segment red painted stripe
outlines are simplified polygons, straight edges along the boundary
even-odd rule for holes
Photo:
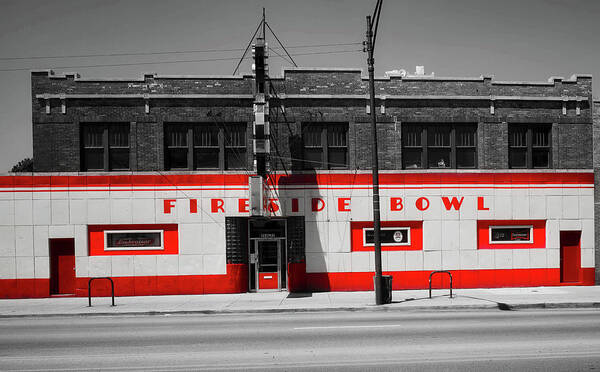
[[[44,175],[22,176],[0,176],[0,188],[21,187],[83,187],[114,186],[118,187],[151,186],[194,186],[203,185],[222,186],[226,185],[235,186],[248,186],[248,174],[174,174],[150,175],[143,174],[123,175],[109,175],[55,176]],[[380,173],[380,185],[448,185],[481,184],[502,185],[559,184],[563,185],[574,184],[594,184],[594,176],[592,172],[573,172],[517,173],[508,172],[504,173]],[[372,184],[372,175],[365,173],[350,173],[296,174],[288,176],[278,175],[270,177],[270,183],[277,186],[310,185],[330,186],[343,185],[362,185],[367,186]]]
[[[248,291],[248,265],[236,264],[227,264],[227,274],[223,275],[152,276],[138,277],[115,277],[115,296],[121,296],[232,293],[243,293]],[[499,270],[452,270],[454,288],[489,288],[506,287],[594,285],[595,268],[581,268],[579,282],[560,283],[560,269],[521,269]],[[291,292],[308,291],[358,291],[373,290],[373,272],[349,273],[306,273],[305,263],[289,264],[289,286]],[[49,279],[1,279],[0,284],[0,298],[24,298],[49,297]],[[413,289],[427,289],[430,271],[383,272],[394,277],[392,283],[394,290]],[[110,283],[106,281],[94,281],[92,289],[92,296],[110,296]],[[77,278],[75,295],[85,297],[89,278]],[[446,276],[434,276],[432,283],[434,288],[448,288],[449,284]]]

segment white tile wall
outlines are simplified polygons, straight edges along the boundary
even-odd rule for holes
[[[423,218],[425,220],[438,220],[442,219],[442,209],[445,210],[442,204],[441,198],[438,196],[433,196],[433,195],[426,198],[429,200],[429,208],[428,208],[422,212]],[[414,209],[414,204],[413,207]]]
[[[75,259],[76,271],[76,276],[79,277],[88,277],[89,275],[89,257],[85,256],[86,257],[77,257],[76,255]]]
[[[75,256],[88,256],[88,232],[87,225],[74,225],[75,249]]]
[[[494,213],[494,218],[499,220],[504,219],[513,219],[512,212],[512,207],[513,201],[511,196],[495,196],[493,205]]]
[[[478,268],[478,255],[476,250],[463,250],[459,252],[460,265],[460,269],[463,270],[467,270],[474,269]]]
[[[203,254],[203,245],[204,241],[202,224],[179,224],[178,228],[179,230],[179,251],[181,255],[192,255]]]
[[[33,203],[32,199],[24,199],[20,200],[14,200],[14,223],[18,225],[33,225],[33,212],[32,214],[33,207]]]
[[[559,221],[557,220],[552,220],[550,219],[546,221],[546,248],[559,248],[560,244]]]
[[[455,270],[460,268],[460,264],[459,251],[455,250],[453,251],[442,251],[442,270]]]
[[[87,208],[87,199],[72,199],[69,201],[70,217],[70,223],[75,224],[87,224],[87,217],[88,213]]]
[[[306,252],[326,252],[328,248],[329,223],[323,222],[317,222],[305,221],[305,236]]]
[[[13,225],[15,218],[15,207],[14,200],[0,200],[0,226],[5,225]]]
[[[495,264],[495,258],[494,251],[496,250],[490,249],[480,249],[482,250],[477,250],[478,260],[478,265],[479,269],[493,269],[496,267]]]
[[[161,276],[170,275],[177,275],[179,271],[179,259],[177,255],[157,255],[157,275]]]
[[[579,196],[563,196],[563,206],[562,204],[563,211],[562,218],[569,219],[575,219],[579,218]]]
[[[442,250],[459,250],[460,246],[460,226],[459,221],[452,221],[443,221],[442,226]]]
[[[560,249],[548,248],[550,249],[546,249],[547,258],[547,262],[548,268],[560,268]]]
[[[571,231],[581,230],[581,221],[577,219],[575,220],[560,220],[559,222],[560,230],[562,231],[566,231],[573,230]]]
[[[74,225],[50,225],[49,228],[48,237],[51,238],[73,238],[74,236]]]
[[[133,222],[132,215],[132,199],[119,199],[110,199],[110,217],[111,223],[116,224],[129,224]]]
[[[423,268],[425,270],[440,270],[442,266],[442,252],[438,250],[439,251],[427,251],[423,252],[423,261],[424,259]]]
[[[156,264],[157,260],[155,255],[139,255],[137,256],[133,256],[134,276],[155,276],[157,272]]]
[[[111,256],[89,256],[89,264],[88,268],[90,277],[108,276],[112,276],[111,265]]]
[[[594,217],[594,198],[593,196],[585,195],[581,195],[583,196],[579,196],[579,217],[583,219],[593,219]]]
[[[35,256],[34,261],[35,278],[49,278],[50,274],[49,273],[50,267],[49,261],[49,257],[36,257]]]
[[[582,219],[581,222],[582,231],[581,238],[581,248],[585,249],[586,248],[592,249],[595,247],[594,240],[594,219]]]
[[[406,261],[406,270],[409,271],[422,271],[423,269],[423,252],[421,251],[405,251]]]
[[[547,256],[546,249],[528,249],[529,253],[530,267],[533,268],[546,268],[547,266]]]
[[[594,249],[581,249],[581,267],[584,268],[593,268],[595,264],[594,253]]]
[[[549,219],[558,219],[562,218],[562,196],[551,195],[553,196],[547,196],[546,201],[547,211],[545,216]]]
[[[477,220],[461,220],[459,223],[459,231],[460,243],[459,250],[473,250],[477,249]]]
[[[15,279],[16,277],[16,261],[15,257],[0,257],[0,279]]]
[[[87,201],[88,219],[88,223],[93,224],[110,224],[110,203],[105,199],[88,199]]]
[[[373,271],[374,264],[371,258],[370,252],[363,251],[359,252],[355,252],[351,253],[351,266],[353,272],[366,272]]]
[[[225,254],[211,254],[207,255],[204,255],[203,260],[204,270],[204,274],[209,275],[222,275],[226,274],[226,258]]]
[[[0,226],[0,257],[14,257],[16,252],[15,249],[15,230],[13,226]]]
[[[335,253],[350,252],[351,248],[350,239],[350,221],[346,222],[329,222],[328,247],[328,252]]]
[[[33,249],[34,245],[33,234],[33,226],[29,225],[27,226],[15,226],[15,246],[16,256],[29,257],[34,257]]]
[[[472,219],[474,220],[477,219],[477,196],[465,196],[463,200],[459,214],[461,220]]]
[[[512,200],[512,215],[514,219],[526,219],[530,218],[529,197],[525,195],[513,195]]]
[[[530,261],[530,256],[529,249],[514,249],[513,252],[513,268],[518,268],[516,269],[524,268],[528,268],[531,266]]]
[[[201,246],[201,254],[208,254],[221,255],[225,254],[225,241],[226,239],[224,230],[213,224],[204,223],[200,225],[191,225],[196,226],[201,230],[202,240],[195,243]]]
[[[130,277],[134,275],[134,262],[133,256],[125,255],[120,255],[118,256],[111,256],[112,276],[117,277]]]
[[[438,250],[442,249],[442,235],[443,237],[442,228],[442,220],[435,220],[429,221],[425,220],[427,221],[423,221],[423,250]],[[443,242],[445,243],[446,238]]]
[[[57,225],[64,225],[69,224],[69,220],[70,220],[69,216],[70,212],[69,211],[69,200],[65,199],[52,199],[51,202],[51,218],[52,224]]]
[[[132,219],[138,223],[155,223],[155,203],[153,199],[132,199]]]
[[[203,255],[178,255],[179,261],[179,275],[202,275],[204,270],[203,269]]]
[[[351,265],[351,253],[328,253],[326,263],[328,273],[329,272],[352,272]]]
[[[33,226],[34,250],[34,256],[49,256],[49,235],[48,237],[49,231],[48,226]]]
[[[406,251],[388,251],[388,265],[387,270],[392,271],[404,271],[406,268]]]
[[[49,225],[51,222],[51,200],[33,200],[33,225]]]
[[[546,210],[546,197],[542,195],[530,195],[529,202],[530,218],[535,219],[541,219],[545,218],[547,213]]]
[[[327,265],[326,261],[327,253],[318,253],[306,252],[306,271],[309,273],[327,272]]]
[[[513,269],[513,254],[512,250],[506,249],[493,249],[494,253],[495,267],[497,269]]]

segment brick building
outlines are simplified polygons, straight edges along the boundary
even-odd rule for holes
[[[592,101],[592,76],[576,75],[569,79],[552,78],[547,82],[504,82],[486,78],[388,77],[376,79],[376,108],[369,107],[367,80],[358,69],[293,69],[271,78],[268,97],[270,130],[269,173],[266,183],[265,217],[250,217],[249,177],[255,173],[253,138],[257,95],[253,76],[162,76],[148,73],[138,80],[86,79],[74,74],[56,75],[48,71],[32,72],[34,174],[0,176],[0,297],[42,297],[54,294],[86,295],[89,277],[110,276],[115,280],[117,295],[220,293],[285,289],[292,290],[372,290],[373,240],[370,184],[370,109],[378,111],[381,180],[383,271],[394,276],[393,289],[426,288],[428,275],[433,270],[451,270],[456,287],[564,285],[592,285],[599,279],[598,224],[594,219],[594,174],[600,167],[598,150],[592,144],[599,139],[600,103]]]

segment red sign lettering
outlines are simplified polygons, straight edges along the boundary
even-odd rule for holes
[[[390,198],[390,210],[393,211],[401,211],[403,208],[403,202],[402,198]]]
[[[453,208],[458,211],[460,208],[464,199],[464,197],[460,197],[460,202],[456,197],[452,197],[452,198],[451,202],[448,197],[442,197],[442,200],[446,210],[451,210],[449,209]]]
[[[217,213],[220,211],[223,213],[225,213],[224,208],[224,201],[221,199],[211,199],[211,212],[213,213]]]
[[[163,204],[164,206],[164,213],[166,214],[170,214],[173,207],[175,207],[175,201],[177,200],[170,199],[166,199]]]
[[[238,210],[240,213],[244,213],[249,211],[249,199],[239,199],[238,202]]]
[[[489,210],[489,207],[485,207],[484,204],[484,197],[481,197],[481,196],[477,198],[477,209],[482,211]]]
[[[429,208],[430,203],[427,197],[421,197],[417,199],[415,204],[417,209],[421,211],[423,211]]]
[[[351,198],[338,198],[338,211],[341,212],[350,212],[350,202]]]
[[[321,211],[324,209],[325,205],[325,203],[323,199],[319,198],[312,198],[311,203],[312,211],[315,212]]]

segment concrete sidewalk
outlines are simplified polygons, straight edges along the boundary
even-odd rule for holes
[[[381,306],[374,306],[374,292],[340,292],[298,293],[278,292],[229,294],[127,297],[116,297],[116,307],[111,307],[111,299],[106,297],[92,299],[92,307],[88,307],[88,299],[79,297],[59,297],[36,299],[0,300],[0,318],[39,316],[128,315],[145,314],[205,314],[228,313],[291,312],[320,311],[364,311],[431,310],[495,309],[507,310],[533,308],[600,308],[600,286],[563,287],[502,288],[494,289],[459,289],[453,291],[454,297],[449,299],[448,290],[433,290],[433,299],[429,299],[427,290],[393,291],[393,303]]]

